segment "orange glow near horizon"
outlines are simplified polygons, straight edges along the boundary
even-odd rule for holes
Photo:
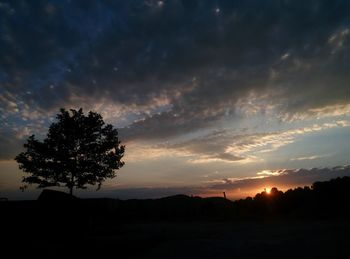
[[[223,197],[223,192],[224,190],[226,194],[226,198],[230,200],[235,200],[244,199],[248,197],[255,197],[255,195],[264,192],[268,195],[272,194],[271,193],[271,188],[275,187],[280,191],[285,192],[290,189],[293,189],[301,186],[310,186],[309,184],[291,185],[287,185],[275,184],[270,182],[265,185],[260,185],[254,188],[248,188],[250,187],[243,188],[223,189],[225,190],[217,189],[212,189],[214,190],[209,189],[205,190],[202,192],[198,193],[194,193],[193,196],[197,196],[205,198],[208,197]]]

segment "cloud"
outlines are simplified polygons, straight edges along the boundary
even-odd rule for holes
[[[328,43],[333,47],[332,54],[334,54],[342,49],[349,39],[349,35],[350,31],[349,28],[346,28],[336,32],[329,38]]]
[[[257,173],[257,175],[268,176],[278,176],[283,174],[287,171],[283,169],[279,169],[277,170],[263,170]]]
[[[292,129],[273,132],[255,133],[239,134],[233,130],[225,130],[213,132],[199,137],[193,137],[189,140],[176,143],[168,143],[159,145],[156,147],[167,149],[169,152],[174,151],[193,157],[188,160],[192,163],[207,163],[220,161],[223,162],[234,162],[247,163],[259,161],[259,156],[264,153],[271,152],[296,141],[296,139],[306,134],[310,134],[329,129],[340,127],[346,127],[350,126],[350,122],[345,120],[341,120],[330,123],[314,124],[310,126]],[[325,156],[315,156],[311,157],[297,158],[291,160],[301,160],[321,158]]]
[[[314,155],[310,156],[300,157],[289,159],[292,161],[300,161],[309,160],[313,160],[321,158],[327,157],[330,155]]]
[[[258,115],[289,121],[310,117],[339,116],[347,113],[350,99],[348,64],[350,56],[348,18],[350,3],[346,1],[320,2],[309,2],[301,6],[297,2],[253,1],[249,3],[241,1],[189,1],[147,1],[101,1],[82,4],[74,1],[49,2],[42,0],[35,3],[28,1],[15,1],[0,5],[1,36],[0,41],[0,100],[1,115],[18,126],[27,126],[35,120],[40,121],[42,116],[51,117],[62,106],[69,108],[82,105],[102,112],[111,121],[121,129],[121,135],[129,141],[165,140],[208,129],[212,129],[228,121],[237,122],[240,118]],[[214,158],[229,161],[240,160],[241,156],[220,151]]]
[[[212,41],[206,38],[208,42],[205,57],[205,62],[194,64],[196,57],[183,66],[186,70],[183,75],[188,74],[194,67],[197,80],[197,87],[181,96],[174,104],[172,112],[163,117],[147,118],[144,126],[139,124],[131,125],[128,129],[131,133],[136,127],[135,136],[141,137],[140,128],[146,128],[156,133],[145,136],[158,138],[160,131],[169,132],[169,137],[182,131],[167,131],[168,127],[194,131],[218,122],[228,113],[234,114],[240,111],[247,115],[267,112],[286,120],[302,116],[311,116],[316,110],[331,106],[347,106],[349,102],[346,84],[348,77],[343,68],[343,56],[335,57],[332,53],[333,47],[329,45],[329,38],[340,29],[336,26],[332,28],[328,27],[317,35],[308,29],[321,23],[320,17],[326,6],[321,4],[316,7],[310,4],[305,11],[297,8],[295,13],[289,11],[289,15],[310,15],[315,18],[315,24],[308,27],[301,26],[300,22],[290,23],[283,21],[274,28],[268,22],[263,19],[260,27],[254,18],[248,23],[246,19],[251,13],[242,6],[241,15],[236,14],[229,20],[216,24],[221,30],[221,34],[215,34],[216,30],[211,31],[209,26],[207,34],[212,36]],[[203,41],[193,48],[189,45],[187,50],[195,50],[191,53],[182,53],[188,58],[200,53],[207,42]],[[262,45],[257,48],[250,42],[250,38],[237,28],[235,22],[256,37],[254,41]],[[288,34],[291,31],[298,32],[297,40],[291,39]],[[232,33],[235,28],[236,30],[235,42],[231,42],[228,33]],[[285,41],[276,42],[273,37],[279,37],[286,33]],[[178,120],[169,122],[168,116],[178,114]],[[336,17],[339,27],[343,27],[342,18]],[[284,17],[286,10],[277,8],[280,12],[280,17]],[[264,46],[271,46],[275,53],[267,51]],[[193,125],[187,123],[195,117],[197,122]],[[342,55],[348,56],[347,50],[345,46]],[[212,52],[218,56],[215,60],[211,55]],[[271,71],[275,73],[275,77],[271,79]],[[262,28],[261,32],[256,32],[258,28]],[[236,49],[241,50],[237,54]],[[337,9],[338,14],[342,13]]]

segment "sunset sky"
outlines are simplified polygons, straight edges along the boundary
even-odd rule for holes
[[[44,137],[60,108],[83,108],[86,113],[91,110],[101,113],[106,121],[119,129],[121,142],[126,145],[125,166],[117,172],[117,178],[107,181],[97,193],[94,187],[77,194],[83,197],[141,198],[161,197],[179,193],[208,196],[221,196],[224,190],[231,199],[244,197],[274,186],[282,190],[344,175],[350,175],[350,113],[350,1],[263,1],[259,0],[243,1],[186,0],[84,1],[65,0],[49,1],[0,1],[0,196],[12,199],[36,199],[40,191],[34,186],[22,193],[19,189],[23,175],[13,158],[23,150],[23,144],[29,135],[34,134],[40,139]]]

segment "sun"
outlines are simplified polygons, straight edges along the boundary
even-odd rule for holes
[[[271,190],[271,188],[269,187],[265,187],[264,190],[266,193],[266,194],[270,194]]]

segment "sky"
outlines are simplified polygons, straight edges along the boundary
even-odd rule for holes
[[[225,191],[228,198],[236,199],[248,196],[274,186],[282,190],[350,174],[349,160],[350,146],[350,2],[337,0],[327,1],[252,0],[246,1],[184,0],[76,1],[72,0],[42,1],[0,1],[0,196],[12,199],[34,199],[41,193],[34,186],[22,193],[19,189],[24,173],[19,170],[14,158],[20,152],[27,137],[32,134],[43,139],[61,107],[101,113],[105,121],[118,128],[121,141],[126,145],[125,166],[117,171],[117,178],[106,181],[97,193],[93,187],[77,193],[82,197],[153,198],[182,193],[189,195],[220,196]]]

